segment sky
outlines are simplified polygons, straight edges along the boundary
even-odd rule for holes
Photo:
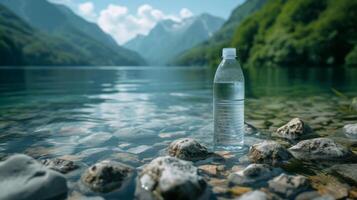
[[[123,44],[139,34],[146,35],[155,26],[157,22],[166,19],[171,19],[175,21],[180,22],[186,18],[204,13],[207,13],[227,19],[233,9],[245,0],[49,0],[53,2],[63,4],[71,8],[73,11],[87,20],[98,24],[101,29],[112,36],[119,44]]]

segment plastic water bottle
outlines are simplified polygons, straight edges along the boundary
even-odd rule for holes
[[[219,150],[238,151],[244,148],[244,100],[245,96],[244,85],[244,76],[240,65],[236,58],[236,48],[224,48],[222,52],[223,59],[219,65],[215,75],[213,91],[214,97],[213,101],[214,105],[214,150]]]

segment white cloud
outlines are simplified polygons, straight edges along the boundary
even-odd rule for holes
[[[78,5],[78,10],[81,15],[87,18],[94,18],[96,17],[96,13],[94,11],[95,8],[93,3],[91,2],[86,2]]]
[[[122,44],[135,37],[136,35],[141,34],[145,35],[155,26],[158,21],[165,19],[171,19],[176,21],[180,21],[185,18],[190,17],[193,15],[189,9],[185,8],[181,9],[180,13],[177,15],[166,14],[162,11],[154,8],[150,5],[146,4],[141,5],[134,14],[130,13],[127,7],[113,4],[109,4],[106,9],[102,10],[99,14],[97,20],[98,25],[106,32],[113,36],[118,43]]]
[[[188,18],[193,16],[193,14],[190,10],[186,8],[182,8],[180,11],[180,17],[183,18]]]

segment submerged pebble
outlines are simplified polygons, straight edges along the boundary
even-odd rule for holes
[[[55,159],[47,159],[41,160],[42,164],[47,167],[56,171],[63,173],[67,173],[74,170],[78,168],[80,166],[76,165],[73,161],[57,158],[53,158]]]

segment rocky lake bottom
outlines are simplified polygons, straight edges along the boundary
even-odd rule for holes
[[[322,80],[324,84],[316,86],[298,76],[290,83],[281,82],[281,75],[270,81],[269,90],[264,85],[248,86],[245,108],[245,143],[247,147],[244,152],[213,152],[212,147],[213,128],[210,77],[209,73],[202,69],[150,70],[118,70],[110,68],[98,70],[83,69],[74,71],[57,69],[6,71],[0,82],[0,159],[0,188],[7,188],[0,198],[20,199],[21,195],[37,199],[57,198],[62,199],[259,199],[357,199],[357,103],[356,82],[347,76],[337,90],[332,87],[335,83],[327,77]],[[19,73],[20,77],[8,80],[3,77]],[[254,82],[254,73],[247,73],[249,81]]]

